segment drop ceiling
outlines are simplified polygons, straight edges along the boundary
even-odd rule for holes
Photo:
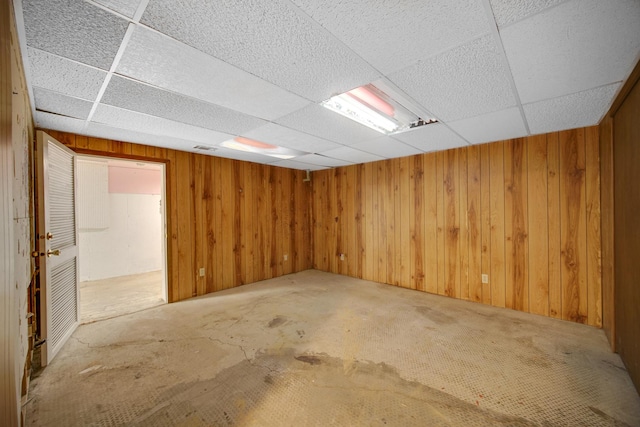
[[[392,1],[288,0],[215,1],[199,0],[15,0],[20,42],[37,127],[299,169],[317,170],[598,124],[640,57],[640,0],[412,0]],[[386,136],[321,107],[318,103],[338,94],[378,80],[412,102],[424,117],[435,117],[440,122]],[[309,153],[287,160],[220,147],[222,142],[240,136]],[[212,146],[215,150],[198,150],[195,146]]]

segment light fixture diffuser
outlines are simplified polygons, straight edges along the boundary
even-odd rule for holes
[[[321,103],[324,107],[370,128],[387,135],[402,132],[423,125],[438,122],[435,118],[424,119],[396,100],[390,95],[373,84],[368,84],[335,96]]]
[[[259,141],[243,137],[236,137],[236,138],[222,142],[219,146],[239,151],[255,153],[282,159],[291,159],[309,153],[289,148],[266,143]]]

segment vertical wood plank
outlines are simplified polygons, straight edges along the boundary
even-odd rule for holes
[[[206,229],[204,224],[206,211],[205,207],[204,188],[204,167],[205,157],[193,155],[190,158],[192,166],[194,186],[193,202],[194,224],[194,255],[195,259],[194,263],[197,271],[195,283],[196,284],[195,295],[203,295],[206,293],[206,267],[205,263],[206,257]],[[199,268],[205,268],[205,276],[199,276]]]
[[[424,176],[423,180],[424,184],[424,194],[423,198],[425,206],[424,239],[424,251],[425,255],[424,270],[425,277],[424,282],[426,291],[432,293],[438,293],[439,287],[439,268],[440,268],[438,255],[440,231],[438,233],[438,195],[442,193],[438,190],[441,182],[438,178],[438,170],[437,165],[438,157],[436,153],[424,154]]]
[[[348,237],[350,221],[348,210],[346,168],[336,168],[336,174],[337,192],[336,192],[338,212],[337,233],[337,248],[336,252],[337,266],[337,270],[338,274],[347,275],[350,255],[348,252]],[[339,254],[344,254],[344,260],[340,259]]]
[[[281,206],[280,211],[282,216],[281,223],[281,233],[278,238],[281,240],[280,260],[282,267],[282,274],[289,274],[293,271],[292,266],[293,247],[291,245],[291,228],[293,199],[294,194],[292,188],[291,174],[288,169],[278,168],[280,172],[280,192]],[[286,254],[287,260],[284,259]]]
[[[378,196],[377,201],[378,225],[378,260],[377,277],[376,281],[382,283],[387,283],[387,224],[387,189],[388,185],[387,178],[387,169],[386,165],[387,161],[378,161],[377,178],[377,191]]]
[[[529,312],[528,266],[527,191],[526,173],[527,163],[526,154],[523,140],[519,138],[506,141],[504,145],[505,189],[505,250],[506,282],[505,305],[510,308],[525,312]]]
[[[561,269],[563,289],[563,304],[562,318],[580,323],[586,323],[588,319],[587,313],[586,252],[585,164],[585,150],[584,133],[582,129],[573,130],[560,132],[560,163],[561,169],[560,180],[562,259]]]
[[[446,228],[445,217],[446,213],[445,206],[445,193],[447,189],[445,181],[445,152],[436,152],[436,194],[437,212],[436,216],[437,224],[437,293],[441,295],[446,295],[447,289],[447,274],[448,270],[446,266],[446,257],[445,253],[446,247]]]
[[[488,275],[489,281],[482,284],[482,303],[490,305],[492,300],[491,271],[491,238],[492,232],[491,209],[491,170],[490,168],[491,160],[490,146],[486,144],[481,146],[480,151],[481,183],[481,220],[481,262],[482,274]]]
[[[387,249],[390,255],[389,259],[391,272],[388,272],[388,281],[395,286],[400,286],[400,281],[401,255],[399,247],[401,243],[400,226],[401,211],[400,192],[400,158],[395,158],[390,160],[390,168],[388,171],[390,178],[390,196],[393,201],[390,204],[392,208],[390,211],[391,218],[388,234],[391,238],[390,240],[391,246]]]
[[[561,256],[561,216],[560,212],[561,208],[560,201],[560,156],[559,133],[547,134],[547,155],[548,179],[547,183],[548,195],[548,204],[547,208],[549,241],[548,240],[549,256],[549,313],[551,317],[558,318],[562,318],[562,308],[563,304],[562,297]]]
[[[168,290],[168,300],[171,302],[180,301],[179,286],[180,277],[179,273],[178,252],[178,197],[177,170],[176,151],[171,151],[168,155],[169,163],[167,166],[167,192],[170,199],[167,205],[167,214],[170,218],[170,228],[168,231],[170,238],[168,242],[170,249],[171,256],[168,262],[169,271],[167,275],[169,279]]]
[[[204,264],[205,268],[205,286],[207,294],[216,290],[215,269],[216,271],[216,235],[215,220],[216,214],[214,186],[214,159],[211,157],[205,157],[203,187],[204,211],[203,227],[205,236]]]
[[[243,236],[245,232],[243,225],[246,223],[244,208],[245,195],[244,194],[244,162],[236,161],[232,162],[233,172],[233,201],[234,205],[233,222],[233,234],[234,244],[233,248],[234,260],[234,275],[233,286],[239,286],[246,283],[245,268],[245,249],[243,245]]]
[[[222,159],[221,164],[221,193],[222,197],[220,207],[222,222],[222,237],[221,241],[222,255],[222,289],[227,289],[235,286],[236,273],[236,269],[235,246],[236,242],[234,233],[235,219],[235,198],[237,191],[235,184],[232,161],[228,159]]]
[[[176,152],[177,195],[176,204],[178,211],[177,219],[178,219],[178,249],[177,253],[178,263],[178,300],[190,298],[193,294],[194,278],[193,255],[192,220],[179,220],[182,218],[193,218],[192,213],[191,195],[192,197],[190,163],[190,154],[185,152]]]
[[[411,203],[411,167],[414,163],[413,157],[405,157],[400,159],[400,178],[399,199],[395,203],[401,206],[400,218],[396,218],[397,227],[396,231],[400,236],[399,248],[396,244],[396,252],[400,254],[400,286],[408,288],[412,288],[411,271],[411,216],[410,212],[415,208]]]
[[[355,249],[357,253],[356,265],[357,264],[355,275],[359,278],[362,279],[364,275],[364,259],[366,251],[366,247],[364,231],[364,225],[365,221],[364,214],[363,198],[364,186],[363,178],[364,174],[364,164],[360,164],[356,166],[355,179],[355,188],[354,201],[356,220],[356,230]]]
[[[602,257],[601,226],[600,181],[599,132],[598,127],[594,126],[585,130],[586,168],[586,186],[587,258],[587,302],[588,324],[597,327],[602,327],[602,266],[601,261]]]
[[[480,146],[474,145],[467,148],[467,162],[468,168],[467,183],[467,214],[469,245],[469,298],[474,301],[478,302],[482,302],[482,283],[481,279],[482,267],[481,202],[481,181]]]
[[[410,229],[410,254],[411,288],[423,291],[426,290],[425,284],[424,263],[424,209],[424,155],[418,155],[411,158],[410,181],[409,219]]]
[[[376,275],[377,255],[375,238],[376,234],[376,224],[375,217],[376,213],[374,208],[375,200],[374,181],[378,178],[374,178],[374,170],[377,170],[377,163],[367,163],[363,165],[364,194],[363,192],[364,201],[365,231],[364,243],[366,249],[364,253],[364,261],[365,265],[363,273],[363,278],[367,280],[376,280]]]
[[[505,307],[505,232],[504,215],[505,211],[504,188],[504,142],[496,142],[489,145],[490,153],[490,199],[491,210],[490,214],[491,222],[491,271],[489,279],[491,286],[491,304],[500,307]]]
[[[327,266],[326,251],[325,247],[327,238],[327,232],[326,223],[327,219],[325,209],[327,204],[326,195],[327,188],[326,183],[326,170],[314,173],[312,188],[314,194],[313,209],[313,217],[312,221],[313,227],[314,251],[313,255],[314,259],[314,268],[323,271],[327,271]]]
[[[302,217],[298,213],[303,201],[301,196],[302,188],[303,172],[299,170],[294,170],[291,175],[291,191],[292,195],[290,199],[290,229],[291,227],[290,243],[291,251],[290,258],[291,272],[297,272],[302,271],[302,265],[303,251],[299,243],[301,239],[302,232],[301,228],[302,224]],[[311,212],[313,200],[309,200],[305,205]],[[309,242],[309,246],[311,246],[313,238]]]
[[[344,217],[347,219],[343,233],[343,238],[346,242],[345,249],[347,255],[346,260],[346,269],[345,274],[352,277],[357,277],[357,264],[358,256],[356,248],[356,244],[357,226],[358,220],[356,216],[355,201],[355,196],[356,174],[357,166],[343,168],[343,177],[345,180],[345,213]]]
[[[244,200],[243,210],[244,220],[243,224],[242,243],[244,249],[244,253],[245,279],[246,283],[253,283],[255,280],[254,276],[255,250],[254,242],[255,240],[255,211],[256,207],[254,190],[259,184],[253,174],[253,167],[251,163],[246,163],[243,168],[244,180],[243,194]]]
[[[527,145],[528,155],[528,213],[529,223],[528,227],[530,231],[528,236],[529,246],[529,293],[530,297],[529,308],[531,313],[549,316],[549,255],[548,210],[547,155],[547,140],[545,135],[530,137]]]
[[[445,281],[444,294],[456,298],[460,297],[460,266],[459,262],[460,244],[460,235],[459,212],[460,205],[459,182],[459,167],[458,150],[447,150],[444,154],[444,218],[445,234],[444,232],[445,246],[444,256],[445,262]]]
[[[312,252],[314,249],[314,242],[311,233],[311,222],[309,206],[311,205],[311,182],[305,182],[302,178],[300,181],[300,198],[301,202],[298,206],[298,218],[303,218],[299,221],[301,231],[300,248],[299,252],[303,252],[305,256],[301,257],[303,263],[299,271],[313,267],[312,258]]]
[[[277,277],[278,273],[278,258],[277,237],[278,223],[279,219],[278,210],[278,197],[276,188],[277,182],[277,177],[275,168],[265,165],[264,167],[267,180],[267,192],[268,196],[267,200],[268,206],[268,217],[270,220],[267,228],[267,236],[266,241],[269,248],[267,262],[267,278]]]
[[[396,262],[395,241],[396,237],[395,228],[395,206],[397,187],[397,165],[398,159],[392,159],[384,162],[386,169],[386,184],[385,203],[386,213],[385,213],[387,229],[386,236],[386,262],[387,274],[385,283],[396,285],[395,277],[396,271]]]
[[[459,148],[455,150],[458,152],[459,169],[459,226],[460,230],[459,237],[460,287],[460,298],[467,300],[470,298],[469,275],[469,232],[468,209],[468,148]]]
[[[222,182],[223,172],[222,167],[225,160],[221,158],[216,158],[214,162],[214,190],[215,194],[214,207],[215,211],[214,216],[214,226],[216,231],[215,236],[215,256],[214,260],[215,270],[214,281],[216,290],[220,290],[225,289],[224,284],[224,252],[223,217],[222,213],[223,197],[223,186]]]
[[[254,193],[254,202],[256,205],[254,240],[254,247],[257,252],[254,261],[254,279],[258,281],[265,279],[268,262],[267,253],[267,245],[266,236],[268,224],[270,224],[270,219],[266,201],[271,196],[267,193],[268,183],[264,173],[265,169],[263,165],[252,163],[252,174],[256,183],[256,190]]]

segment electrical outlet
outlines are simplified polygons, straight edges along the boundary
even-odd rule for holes
[[[340,255],[340,260],[343,261],[345,260],[345,255],[346,254],[342,253]]]
[[[284,261],[287,261],[288,259],[288,254],[284,254],[283,258],[284,256]]]
[[[488,284],[489,282],[489,278],[488,274],[483,274],[481,275],[482,283],[484,284]]]
[[[199,271],[199,275],[200,277],[204,277],[205,275],[205,268],[200,268]]]

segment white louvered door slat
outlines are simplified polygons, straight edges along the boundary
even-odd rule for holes
[[[42,350],[42,364],[48,364],[60,350],[78,325],[79,321],[78,267],[76,186],[76,158],[73,152],[45,133],[38,130],[37,138],[38,142],[37,156],[38,166],[38,235],[41,299],[41,307],[45,308],[41,314],[42,326],[41,334],[45,341]]]

